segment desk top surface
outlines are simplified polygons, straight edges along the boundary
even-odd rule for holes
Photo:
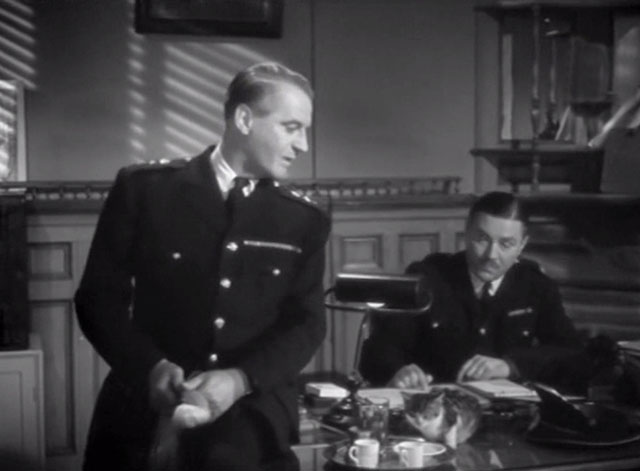
[[[530,421],[522,418],[512,419],[495,416],[485,416],[482,426],[470,440],[460,445],[449,453],[447,459],[424,469],[442,471],[536,470],[569,471],[624,470],[640,470],[640,439],[627,444],[612,446],[552,446],[535,443],[526,439],[525,434]],[[326,430],[320,430],[312,434],[304,435],[300,446],[326,447],[324,454],[328,461],[325,469],[329,471],[360,468],[339,465],[331,459],[335,451],[349,443],[348,436]]]

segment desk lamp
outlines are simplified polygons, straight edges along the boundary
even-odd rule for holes
[[[343,311],[364,313],[359,329],[352,371],[347,382],[348,396],[333,406],[324,419],[328,424],[342,428],[354,425],[357,417],[359,401],[356,393],[363,383],[363,379],[358,369],[364,340],[368,337],[372,316],[405,315],[416,315],[424,313],[431,307],[432,298],[424,276],[418,275],[339,273],[336,278],[334,285],[325,292],[325,299],[333,294],[334,301],[325,301],[326,307]]]

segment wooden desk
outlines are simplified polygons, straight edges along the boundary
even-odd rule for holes
[[[300,467],[301,471],[314,471],[321,470],[327,461],[324,455],[328,448],[336,444],[347,440],[347,433],[335,432],[322,428],[306,431],[300,433],[300,442],[292,447],[297,456],[300,461]]]
[[[640,469],[640,441],[620,446],[600,448],[562,448],[536,444],[526,441],[524,435],[529,420],[508,420],[488,416],[479,431],[466,443],[459,446],[450,460],[438,466],[424,469],[434,471],[473,471],[506,470],[549,471],[616,471]],[[305,471],[340,471],[344,469],[352,470],[357,468],[339,466],[327,460],[324,455],[330,451],[328,443],[308,443],[295,446],[298,456],[304,456],[308,459],[301,460],[301,469]]]

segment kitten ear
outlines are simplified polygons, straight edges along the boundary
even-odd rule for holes
[[[445,390],[441,390],[432,400],[433,402],[442,404],[443,402],[444,404],[445,396]]]

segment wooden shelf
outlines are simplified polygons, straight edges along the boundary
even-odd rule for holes
[[[516,192],[520,184],[531,184],[535,190],[540,183],[554,183],[569,184],[572,192],[599,192],[603,160],[603,150],[586,147],[567,145],[546,145],[538,147],[518,147],[498,146],[487,148],[475,148],[470,151],[473,156],[483,158],[492,164],[498,171],[499,177],[510,184]]]
[[[475,6],[476,10],[488,12],[496,12],[502,10],[509,10],[530,9],[534,7],[538,7],[546,9],[560,9],[605,8],[607,9],[620,8],[640,9],[640,6],[637,0],[479,0]]]

